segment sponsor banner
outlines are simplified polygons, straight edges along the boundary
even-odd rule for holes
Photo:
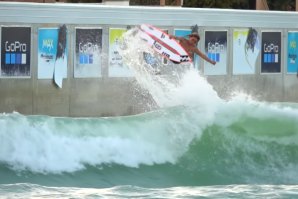
[[[191,35],[191,30],[187,30],[178,29],[174,30],[174,35],[178,37],[184,37],[188,39],[189,39],[188,36],[190,33]],[[199,69],[199,56],[195,54],[193,62],[194,67],[197,69]]]
[[[53,79],[56,65],[59,67],[59,71],[61,68],[61,78],[66,78],[67,76],[67,48],[65,43],[65,48],[61,54],[60,49],[58,52],[59,32],[59,28],[39,28],[38,31],[38,56],[37,60],[38,64],[37,77],[39,79]],[[65,42],[61,41],[60,41],[61,44]],[[64,40],[62,39],[60,35],[60,40]],[[59,56],[62,55],[63,53],[63,56]]]
[[[110,28],[109,35],[109,76],[112,77],[129,77],[133,76],[133,72],[123,63],[123,58],[121,54],[121,50],[123,49],[125,44],[124,45],[123,35],[127,30],[123,28]]]
[[[259,55],[260,51],[260,39],[258,33],[255,29],[251,28],[247,29],[235,29],[233,32],[233,74],[254,74],[257,64],[257,59]]]
[[[102,66],[101,62],[102,40],[102,29],[100,28],[76,28],[76,39],[75,60],[74,77],[78,78],[91,77],[100,77],[101,75],[101,70]]]
[[[207,75],[222,75],[227,74],[227,31],[205,31],[205,53],[208,57],[210,59],[216,62],[216,65],[213,65],[207,62],[204,62],[204,74]]]
[[[39,28],[38,33],[38,79],[52,79],[53,77],[55,66],[57,60],[58,44],[58,38],[59,28]],[[60,65],[63,69],[63,73],[62,78],[66,78],[67,76],[67,54]]]
[[[297,47],[298,41],[298,32],[288,32],[288,46],[287,63],[287,73],[293,73],[297,74],[298,72],[298,58],[297,60],[298,52],[298,45]]]
[[[31,45],[31,27],[2,27],[1,36],[1,76],[7,76],[5,77],[16,76],[30,76],[30,67]]]
[[[277,73],[281,72],[281,32],[262,32],[262,41],[261,68],[261,72],[264,73]]]

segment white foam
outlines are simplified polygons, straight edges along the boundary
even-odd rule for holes
[[[149,72],[146,68],[146,64],[143,59],[143,52],[147,52],[154,53],[150,47],[138,37],[137,29],[133,29],[125,34],[125,39],[127,41],[127,48],[122,52],[124,59],[127,64],[135,73],[136,78],[141,87],[149,91],[158,106],[162,108],[182,105],[191,106],[211,107],[216,106],[221,101],[212,87],[198,72],[197,70],[193,69],[193,66],[189,64],[184,64],[184,70],[175,73],[175,68],[182,67],[174,64],[172,74],[170,71],[168,75],[155,75]],[[159,67],[163,67],[160,63]]]
[[[174,163],[186,152],[189,144],[194,137],[199,133],[199,129],[187,123],[188,119],[180,116],[180,122],[176,120],[177,115],[172,116],[157,112],[155,116],[146,116],[140,121],[129,118],[91,119],[56,118],[39,116],[31,117],[16,114],[2,115],[0,118],[0,138],[1,142],[0,147],[0,162],[10,165],[10,167],[16,170],[29,170],[34,172],[49,173],[71,172],[84,169],[85,165],[119,164],[131,167],[137,167],[142,164],[150,165],[155,164],[160,164],[169,162]]]

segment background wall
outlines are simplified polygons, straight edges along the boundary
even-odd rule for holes
[[[31,27],[31,35],[30,76],[0,76],[0,112],[8,112],[17,111],[23,114],[42,114],[60,116],[107,116],[126,115],[138,113],[148,110],[150,106],[155,106],[148,94],[138,93],[134,78],[130,77],[112,77],[109,73],[108,57],[101,61],[101,73],[98,77],[88,78],[74,78],[75,54],[75,31],[77,27],[100,27],[102,31],[102,53],[109,55],[109,34],[110,28],[124,28],[145,23],[152,24],[168,30],[173,35],[177,29],[191,30],[191,26],[198,25],[201,38],[199,48],[209,54],[207,38],[212,43],[212,36],[221,32],[226,35],[225,49],[220,56],[227,56],[222,63],[222,70],[214,70],[200,58],[197,67],[223,98],[228,98],[233,91],[237,90],[253,95],[259,100],[285,102],[298,102],[298,87],[297,71],[288,72],[288,54],[289,32],[298,30],[297,13],[232,10],[198,9],[189,8],[145,7],[108,6],[104,5],[12,3],[0,2],[0,27]],[[68,30],[67,39],[68,39],[67,76],[63,81],[63,88],[58,88],[51,79],[38,79],[38,32],[40,28],[58,27],[62,24],[66,24]],[[252,26],[259,38],[259,48],[260,52],[255,61],[255,65],[252,72],[236,73],[234,48],[235,38],[235,30],[245,29],[247,33]],[[278,59],[280,71],[262,71],[268,66],[264,62],[262,47],[264,43],[264,32],[280,32],[281,43],[279,47],[280,58]]]

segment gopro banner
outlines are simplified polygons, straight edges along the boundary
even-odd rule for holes
[[[123,34],[128,30],[121,28],[110,28],[109,35],[109,76],[112,77],[129,77],[133,76],[133,72],[123,63],[123,58],[121,54],[121,50],[124,48],[125,44],[124,45]]]
[[[213,65],[207,62],[204,62],[204,74],[209,75],[222,75],[227,73],[226,69],[227,67],[227,31],[205,31],[205,53],[208,57],[210,59],[216,62],[216,65]]]
[[[257,63],[257,59],[259,55],[260,51],[260,39],[258,34],[256,30],[252,28],[248,29],[235,29],[233,32],[233,74],[254,74]]]
[[[264,73],[277,73],[281,72],[281,32],[262,32],[262,54],[261,59],[262,57],[261,66],[261,72]]]
[[[100,28],[76,28],[76,49],[75,62],[74,77],[100,77],[101,75],[101,61],[102,39],[102,29]]]
[[[31,40],[31,27],[2,27],[1,42],[1,76],[30,76],[30,62]]]
[[[288,32],[288,47],[287,64],[287,72],[289,73],[293,73],[297,74],[298,72],[298,62],[297,58],[298,54],[298,45],[297,47],[298,41],[298,32]]]

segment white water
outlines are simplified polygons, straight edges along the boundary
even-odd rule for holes
[[[222,101],[209,83],[194,68],[192,64],[174,65],[171,67],[174,70],[165,75],[156,75],[151,73],[143,58],[143,52],[147,52],[154,54],[153,50],[143,41],[139,38],[137,29],[132,29],[125,34],[126,48],[122,53],[124,61],[134,72],[138,83],[141,87],[149,92],[158,106],[162,108],[182,105],[189,106],[199,106],[206,109],[205,112],[212,113],[216,107],[222,103]],[[159,67],[163,67],[162,63],[160,63]],[[181,72],[181,66],[183,70]]]

